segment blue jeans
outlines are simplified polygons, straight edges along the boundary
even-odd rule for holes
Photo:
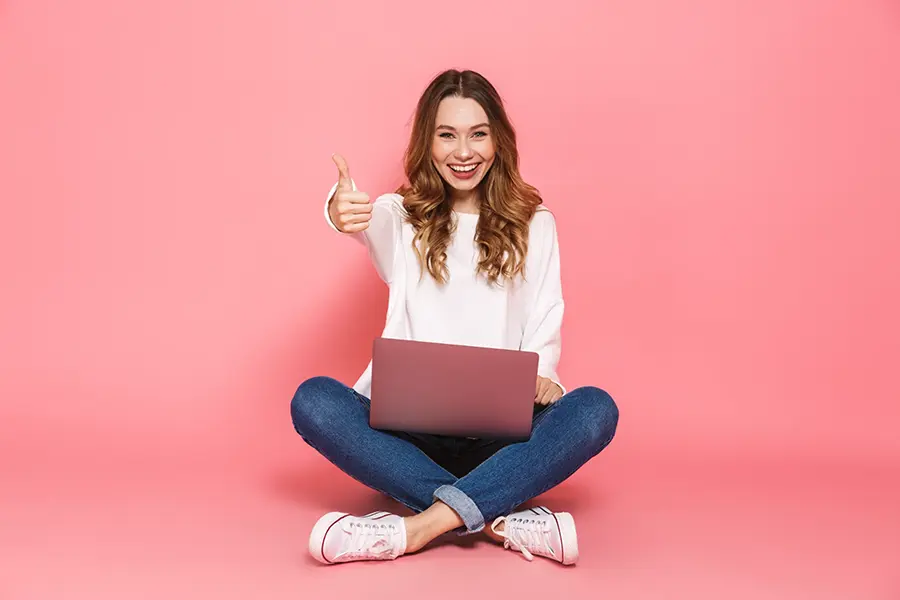
[[[466,527],[462,534],[478,532],[489,522],[561,483],[611,442],[618,423],[618,408],[609,394],[595,387],[583,387],[570,391],[549,407],[535,407],[532,436],[528,441],[515,443],[375,430],[369,426],[370,400],[336,379],[315,376],[301,384],[293,397],[291,411],[294,428],[307,443],[345,473],[367,486],[393,498],[417,513],[425,510],[438,499],[458,513]]]

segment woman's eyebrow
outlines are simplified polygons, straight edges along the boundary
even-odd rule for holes
[[[435,129],[444,129],[456,132],[456,129],[448,125],[442,125],[444,124],[440,125]],[[472,127],[471,129],[477,129],[483,127],[489,127],[489,123],[481,123]]]

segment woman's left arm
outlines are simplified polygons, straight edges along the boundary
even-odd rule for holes
[[[549,210],[539,209],[530,225],[537,234],[529,237],[529,253],[533,258],[526,273],[529,296],[529,309],[526,317],[521,350],[536,352],[539,356],[538,375],[549,379],[558,385],[565,395],[566,389],[560,382],[557,370],[561,352],[561,328],[564,310],[564,303],[562,295],[559,246],[555,218]]]

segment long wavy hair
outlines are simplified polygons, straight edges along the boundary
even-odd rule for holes
[[[408,146],[404,158],[405,173],[408,182],[398,189],[415,232],[413,244],[423,276],[426,270],[440,284],[445,284],[450,276],[446,263],[447,249],[456,226],[452,218],[451,187],[442,178],[432,161],[432,145],[435,132],[438,107],[443,98],[454,96],[473,99],[479,103],[487,115],[495,149],[494,162],[479,184],[480,200],[480,215],[474,240],[479,250],[477,269],[492,285],[501,278],[510,279],[524,274],[530,222],[542,200],[536,188],[525,182],[519,172],[519,159],[514,128],[507,115],[501,97],[491,83],[479,73],[470,70],[460,71],[451,69],[440,74],[431,81],[418,102]]]

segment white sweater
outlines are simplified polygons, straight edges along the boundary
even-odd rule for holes
[[[479,215],[453,212],[458,225],[447,251],[448,283],[441,288],[426,272],[419,282],[420,269],[412,244],[414,229],[403,218],[406,214],[401,195],[384,193],[375,200],[369,227],[362,232],[349,234],[366,247],[378,274],[389,287],[388,307],[382,337],[441,343],[531,351],[539,355],[538,375],[551,379],[563,388],[556,373],[561,350],[560,331],[564,309],[561,287],[559,247],[554,215],[541,205],[531,223],[525,268],[526,282],[519,277],[512,283],[504,282],[490,286],[484,277],[475,277],[478,253],[474,238]],[[370,398],[372,360],[353,387],[358,392]],[[337,187],[336,183],[325,200],[325,219],[332,229],[339,231],[328,214],[328,204]]]

